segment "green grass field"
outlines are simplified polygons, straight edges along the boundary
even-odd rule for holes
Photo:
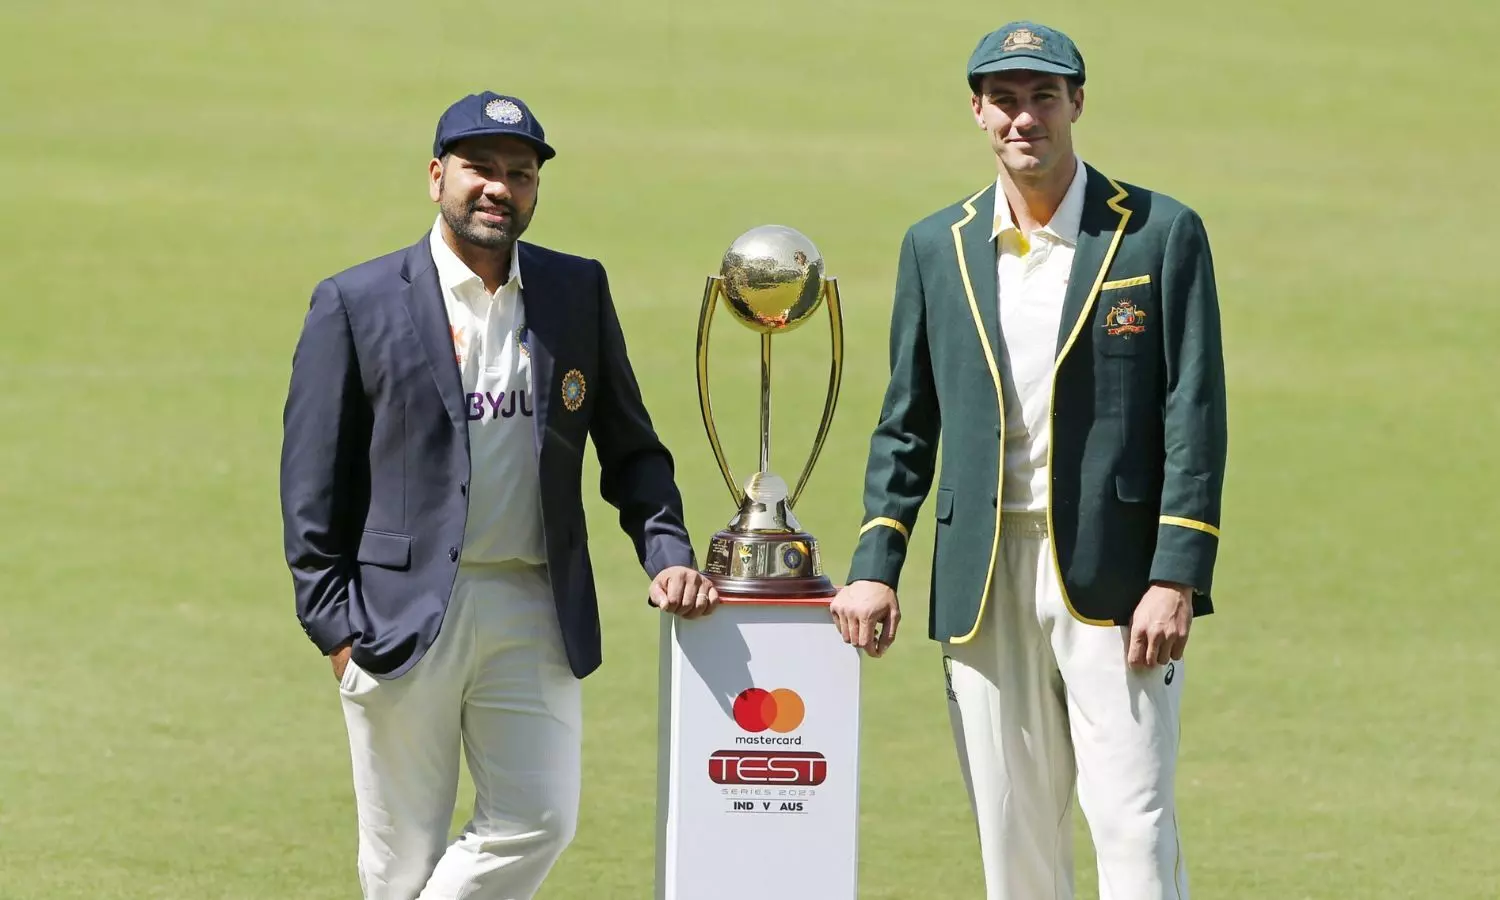
[[[984,139],[969,119],[961,68],[978,35],[1008,19],[1036,15],[1072,33],[1090,64],[1080,152],[1110,175],[1172,193],[1202,212],[1215,245],[1231,373],[1231,456],[1216,614],[1194,630],[1182,749],[1180,821],[1197,898],[1500,898],[1500,790],[1496,567],[1500,507],[1489,442],[1498,413],[1492,265],[1500,191],[1487,169],[1500,132],[1489,106],[1500,17],[1480,0],[1209,4],[1155,0],[1014,5],[823,2],[436,3],[14,0],[0,9],[0,745],[0,899],[296,900],[356,897],[347,750],[332,676],[296,625],[280,544],[275,475],[289,357],[312,286],[327,273],[417,240],[433,219],[423,183],[435,116],[459,94],[490,87],[526,96],[559,146],[529,239],[606,261],[650,405],[679,462],[691,526],[702,542],[731,516],[697,415],[691,353],[699,292],[730,240],[757,223],[790,223],[816,240],[844,289],[850,358],[836,428],[799,511],[840,576],[858,528],[863,451],[879,403],[896,247],[907,224],[994,178]],[[982,897],[977,851],[949,736],[938,651],[924,636],[929,524],[923,521],[906,578],[904,636],[888,659],[865,663],[861,898]],[[647,583],[603,503],[589,508],[607,615],[605,672],[588,681],[582,830],[542,896],[639,900],[652,895],[657,625],[640,601]],[[792,474],[818,411],[826,350],[812,327],[778,343],[778,466]],[[754,337],[716,328],[716,405],[748,401],[723,427],[741,471],[752,464]],[[1080,897],[1096,895],[1080,821]]]

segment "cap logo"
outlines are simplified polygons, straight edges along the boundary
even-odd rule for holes
[[[1005,39],[1002,45],[1002,52],[1027,51],[1040,51],[1043,46],[1043,40],[1029,29],[1021,28],[1010,33]]]
[[[506,125],[512,125],[520,123],[523,119],[524,115],[521,110],[512,100],[497,98],[486,104],[484,112],[491,119]]]

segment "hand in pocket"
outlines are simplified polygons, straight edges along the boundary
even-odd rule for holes
[[[335,649],[328,657],[331,663],[336,681],[341,683],[351,657],[352,645],[347,643]]]

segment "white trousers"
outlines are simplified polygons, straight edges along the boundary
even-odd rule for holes
[[[512,567],[461,568],[440,634],[425,656],[402,677],[382,681],[350,664],[339,688],[350,742],[359,831],[358,872],[365,900],[525,900],[532,897],[575,833],[580,785],[581,737],[581,690],[567,663],[544,569]],[[476,791],[474,814],[455,841],[448,840],[458,786],[461,745]]]
[[[1073,894],[1072,804],[1074,785],[1096,849],[1101,900],[1187,900],[1189,893],[1175,815],[1174,780],[1179,734],[1179,704],[1185,675],[1182,661],[1140,672],[1127,666],[1128,629],[1080,623],[1067,609],[1055,575],[1044,515],[1006,513],[993,586],[978,634],[963,644],[944,643],[954,740],[978,825],[987,900],[1071,900]]]

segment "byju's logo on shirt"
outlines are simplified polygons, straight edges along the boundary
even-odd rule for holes
[[[518,415],[530,419],[534,414],[527,391],[523,389],[497,393],[491,392],[469,392],[466,396],[466,413],[469,421],[508,419]]]

